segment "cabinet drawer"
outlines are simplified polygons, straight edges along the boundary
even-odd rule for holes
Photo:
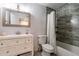
[[[7,39],[5,40],[1,40],[0,43],[0,47],[9,46],[16,45],[20,44],[25,43],[25,39]]]
[[[25,40],[27,39],[14,39],[16,44],[17,46],[17,44],[21,44],[25,43]]]
[[[32,51],[32,46],[27,44],[28,45],[24,44],[20,44],[20,45],[11,46],[7,47],[0,47],[0,57],[2,55],[3,56],[7,56],[16,55],[24,53],[31,51]]]
[[[24,44],[19,45],[15,46],[15,48],[18,48],[16,49],[18,54],[26,53],[27,52],[32,51],[32,47],[31,49],[32,46],[30,46],[27,44],[28,45]]]
[[[6,56],[17,55],[17,51],[16,48],[12,47],[2,47],[4,48],[0,48],[0,56]]]
[[[25,42],[28,43],[32,44],[32,38],[28,38],[28,40],[27,38]]]

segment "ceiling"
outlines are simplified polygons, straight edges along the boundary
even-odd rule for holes
[[[41,5],[46,6],[51,8],[56,9],[64,5],[65,4],[67,3],[40,3]]]

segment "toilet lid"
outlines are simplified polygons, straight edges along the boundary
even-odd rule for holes
[[[46,48],[44,49],[53,50],[54,49],[53,46],[52,46],[49,44],[43,44],[42,47]]]

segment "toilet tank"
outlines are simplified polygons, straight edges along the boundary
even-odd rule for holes
[[[47,35],[38,35],[39,44],[45,44],[46,42]]]

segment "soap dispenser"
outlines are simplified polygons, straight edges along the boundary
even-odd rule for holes
[[[25,34],[29,34],[29,29],[28,31],[27,29]]]

